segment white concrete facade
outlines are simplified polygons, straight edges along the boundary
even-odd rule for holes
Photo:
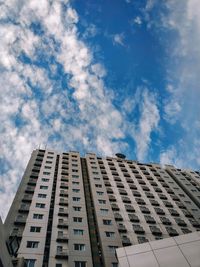
[[[193,233],[182,235],[161,240],[153,241],[142,244],[135,245],[123,248],[118,248],[116,251],[119,263],[119,267],[200,267],[200,232],[193,232]]]

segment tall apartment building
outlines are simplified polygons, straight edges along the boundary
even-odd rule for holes
[[[102,266],[114,267],[118,265],[115,252],[116,248],[179,235],[200,230],[200,173],[196,172],[177,169],[172,166],[163,167],[158,164],[142,164],[138,162],[125,159],[120,153],[115,157],[101,158],[92,153],[88,153],[83,159],[78,152],[59,153],[49,150],[42,150],[38,149],[33,152],[5,222],[5,234],[9,249],[14,258],[24,258],[27,267],[68,267],[98,267]]]

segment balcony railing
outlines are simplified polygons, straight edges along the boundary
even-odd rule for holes
[[[58,222],[58,228],[68,228],[68,221],[61,221],[63,222]]]
[[[68,242],[69,237],[68,234],[58,234],[57,238],[57,242]]]
[[[69,253],[68,249],[63,249],[61,250],[57,250],[55,258],[56,257],[58,259],[68,259],[68,255]]]
[[[26,221],[26,217],[22,217],[18,216],[20,217],[16,217],[14,224],[17,225],[25,225]]]
[[[19,208],[19,212],[28,212],[29,211],[29,207],[31,206],[27,205],[24,205],[22,204]]]

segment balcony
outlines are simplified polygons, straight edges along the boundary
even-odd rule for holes
[[[62,175],[67,175],[68,177],[68,172],[67,171],[62,169],[61,174]]]
[[[115,220],[116,221],[123,221],[123,217],[120,215],[122,214],[116,213],[114,214]]]
[[[145,232],[143,228],[144,227],[142,227],[139,225],[133,225],[133,229],[136,234],[144,234]]]
[[[109,201],[112,202],[116,202],[116,198],[112,195],[109,195]]]
[[[34,193],[34,190],[35,188],[31,186],[27,186],[25,190],[26,193],[32,193],[30,194]]]
[[[135,210],[133,206],[129,205],[125,205],[125,208],[127,212],[131,212],[131,213],[135,212]]]
[[[60,200],[59,203],[60,206],[68,206],[68,200]]]
[[[69,228],[68,227],[68,222],[66,219],[64,222],[64,220],[61,222],[62,221],[58,222],[58,223],[57,227],[63,229]]]
[[[68,183],[64,183],[62,182],[60,186],[61,189],[68,189]]]
[[[26,218],[28,217],[22,216],[17,216],[14,222],[15,225],[25,225],[26,222]]]
[[[70,181],[68,180],[68,176],[61,176],[61,181],[66,182]]]
[[[130,246],[132,244],[129,238],[128,237],[124,237],[123,236],[122,241],[123,246]]]
[[[21,206],[20,206],[18,211],[21,213],[28,213],[29,211],[29,209],[30,205],[25,204],[21,204]]]
[[[66,209],[62,210],[63,211],[59,210],[58,215],[62,217],[68,217],[68,210]]]
[[[173,237],[174,236],[178,236],[178,231],[177,233],[176,229],[174,229],[171,227],[166,227],[167,233],[168,231],[169,236]]]
[[[10,235],[10,237],[15,237],[15,236],[19,238],[21,238],[23,233],[22,229],[13,229]]]
[[[58,242],[67,243],[68,243],[69,236],[67,235],[69,234],[58,234],[56,241]]]
[[[58,259],[68,259],[69,252],[68,249],[63,249],[61,250],[57,250],[55,258]]]
[[[32,170],[32,172],[34,172],[39,173],[40,171],[40,167],[38,167],[34,166]]]
[[[23,196],[22,202],[27,203],[31,203],[32,199],[32,195],[26,194]]]
[[[150,229],[153,235],[160,236],[162,235],[162,233],[158,227],[154,226],[150,226]]]
[[[128,215],[131,222],[139,222],[140,221],[137,215],[133,214],[130,214]]]
[[[68,190],[60,190],[60,196],[63,197],[68,197]]]
[[[36,185],[37,181],[37,179],[30,178],[28,182],[28,185]]]
[[[118,224],[118,231],[121,233],[126,233],[127,231],[127,230],[123,224]]]
[[[117,204],[111,204],[112,210],[115,211],[119,211],[120,210]]]

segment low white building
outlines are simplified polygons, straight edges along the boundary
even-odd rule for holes
[[[192,233],[178,236],[150,242],[119,248],[116,251],[119,263],[119,267],[200,267],[200,232],[194,232]]]

